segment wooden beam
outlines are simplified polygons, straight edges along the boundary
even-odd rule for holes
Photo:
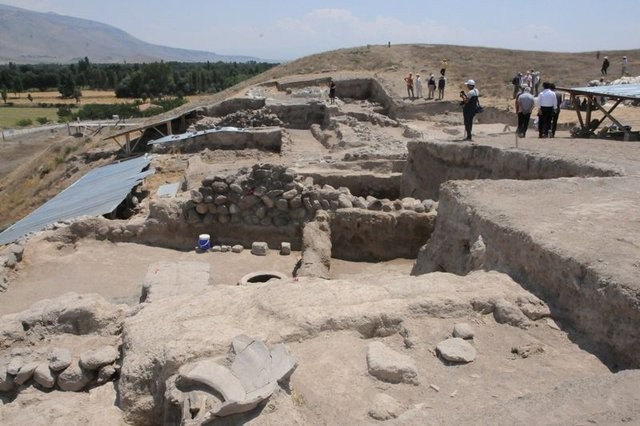
[[[152,127],[150,127],[158,133],[163,137],[168,136],[164,134],[156,127],[154,126]]]
[[[571,102],[577,114],[581,129],[584,131],[585,128],[580,109],[580,105],[575,95],[571,93]]]
[[[622,102],[622,99],[618,99],[616,103],[607,111],[600,105],[598,103],[598,108],[602,111],[604,115],[600,121],[599,120],[599,125],[603,122],[605,118],[608,118],[619,127],[624,129],[625,127],[619,122],[611,115],[612,111]]]

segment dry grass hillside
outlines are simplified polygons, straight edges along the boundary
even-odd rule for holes
[[[449,58],[447,74],[449,88],[446,99],[457,100],[457,89],[466,79],[473,78],[484,97],[484,105],[504,106],[512,91],[511,80],[515,72],[534,68],[540,70],[544,80],[554,81],[559,86],[579,86],[600,77],[601,56],[608,55],[612,62],[609,79],[617,78],[620,70],[618,59],[625,55],[630,58],[629,71],[632,75],[640,75],[640,49],[621,51],[602,51],[599,60],[595,52],[575,53],[556,53],[442,45],[418,45],[367,46],[342,49],[308,56],[279,66],[218,94],[198,97],[179,109],[187,110],[200,105],[211,104],[241,92],[244,88],[265,81],[303,74],[320,74],[334,76],[349,74],[375,75],[397,97],[405,96],[403,78],[408,72],[419,73],[426,77],[431,72],[438,74],[441,58]],[[102,140],[105,134],[81,140],[68,137],[65,130],[55,134],[32,135],[20,142],[20,150],[13,156],[23,154],[23,158],[12,158],[19,166],[0,179],[0,230],[4,228],[25,215],[46,201],[97,164],[88,164],[82,160],[85,152],[107,147],[118,148],[115,144],[108,145]],[[10,161],[3,148],[1,161]]]
[[[516,72],[534,68],[541,71],[543,79],[555,82],[558,86],[573,87],[585,84],[591,80],[600,78],[600,69],[603,55],[608,55],[611,61],[609,79],[619,78],[620,62],[623,55],[630,57],[629,71],[633,75],[640,75],[640,49],[621,51],[602,51],[598,60],[596,52],[572,53],[539,52],[530,51],[443,45],[422,45],[413,45],[369,46],[337,50],[309,56],[275,68],[264,74],[274,77],[279,77],[291,74],[301,74],[328,71],[362,71],[382,73],[397,71],[403,73],[418,72],[424,75],[432,72],[437,75],[442,58],[449,58],[449,65],[447,71],[448,82],[461,82],[472,77],[486,96],[499,97],[507,97],[511,92],[511,80]],[[402,80],[397,84],[402,85]]]

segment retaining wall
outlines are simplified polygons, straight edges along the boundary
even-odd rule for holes
[[[512,149],[506,149],[483,145],[441,142],[412,141],[408,142],[408,158],[402,175],[400,196],[437,199],[440,185],[449,180],[504,179],[528,180],[535,179],[552,179],[562,177],[619,176],[618,172],[607,168],[576,160],[572,161],[558,157]]]

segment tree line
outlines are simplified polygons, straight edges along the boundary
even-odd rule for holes
[[[12,93],[36,90],[43,91],[58,90],[63,98],[78,98],[81,94],[81,89],[104,90],[114,90],[117,97],[148,99],[165,96],[174,96],[179,97],[204,93],[215,93],[223,90],[271,68],[277,64],[252,62],[242,63],[209,62],[201,63],[160,62],[137,64],[94,64],[86,57],[73,64],[68,65],[54,64],[20,65],[12,63],[0,66],[0,89]]]

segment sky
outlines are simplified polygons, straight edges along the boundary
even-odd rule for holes
[[[206,51],[227,55],[246,55],[265,59],[290,60],[315,53],[370,44],[401,44],[408,43],[480,46],[526,50],[571,52],[619,50],[640,48],[640,0],[541,0],[529,1],[495,0],[472,1],[456,0],[344,0],[104,0],[0,0],[0,3],[41,12],[50,12],[92,20],[115,26],[144,41],[165,46]]]

